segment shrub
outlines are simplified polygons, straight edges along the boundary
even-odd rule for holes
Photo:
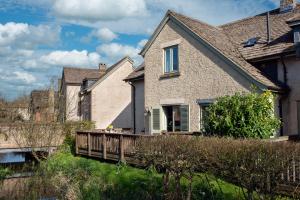
[[[235,138],[270,138],[280,126],[280,120],[275,117],[274,110],[274,98],[273,94],[269,91],[262,94],[253,93],[247,94],[236,94],[232,96],[227,96],[219,98],[218,100],[207,109],[208,114],[206,116],[204,120],[204,125],[206,134],[213,135],[234,137]]]
[[[67,122],[63,124],[63,132],[65,136],[65,138],[63,144],[65,145],[71,150],[72,154],[75,154],[75,137],[76,131],[82,131],[95,129],[95,123],[91,121],[79,121],[77,122]]]
[[[67,122],[63,124],[63,131],[65,135],[75,135],[76,131],[80,131],[89,130],[95,129],[95,123],[91,121],[74,121],[70,122]]]
[[[158,136],[150,139],[141,139],[138,144],[137,149],[137,156],[147,166],[153,166],[163,173],[163,178],[164,192],[165,196],[170,198],[177,197],[184,199],[184,195],[189,199],[192,189],[193,180],[197,173],[210,174],[236,185],[240,187],[245,199],[253,199],[254,196],[263,195],[268,198],[273,198],[279,194],[283,194],[280,185],[286,181],[282,179],[282,176],[293,162],[298,163],[298,159],[300,150],[300,145],[295,143],[283,142],[278,143],[274,142],[250,139],[241,140],[237,140],[230,138],[216,138],[184,136]],[[187,192],[183,193],[180,184],[185,178],[188,182]],[[174,180],[175,186],[175,191],[170,191],[171,180]],[[215,191],[212,186],[209,195],[216,195]]]
[[[166,135],[159,136],[149,139],[142,138],[138,143],[137,148],[137,158],[147,166],[149,167],[154,166],[159,171],[163,173],[163,178],[164,194],[165,198],[175,199],[177,198],[182,199],[191,199],[193,180],[197,173],[205,173],[209,168],[210,163],[207,162],[210,155],[209,150],[206,145],[206,139],[197,137],[176,135],[172,136]],[[185,197],[180,185],[183,179],[188,180],[187,192]],[[174,180],[175,188],[175,192],[170,190],[172,181],[170,180]]]

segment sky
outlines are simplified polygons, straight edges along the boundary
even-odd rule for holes
[[[136,66],[142,62],[142,58],[138,54],[164,16],[168,8],[213,25],[218,25],[250,16],[278,7],[280,0],[0,0],[0,95],[10,100],[29,93],[35,89],[43,89],[48,88],[52,80],[56,80],[61,76],[63,67],[68,66],[87,68],[97,68],[99,63],[105,63],[109,66],[116,62],[123,57],[128,55],[134,60]]]

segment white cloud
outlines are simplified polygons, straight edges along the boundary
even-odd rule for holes
[[[60,17],[66,19],[70,19],[82,21],[93,22],[97,21],[118,20],[121,18],[128,17],[137,17],[145,14],[146,10],[146,5],[144,0],[120,0],[116,1],[98,0],[89,0],[88,2],[83,0],[55,0],[53,7],[54,12]]]
[[[89,53],[85,50],[81,51],[73,50],[71,51],[54,51],[46,55],[42,56],[40,60],[44,63],[51,65],[58,66],[76,66],[80,67],[91,66],[97,66],[100,61],[100,56],[99,54],[95,52]]]
[[[138,47],[143,48],[146,44],[148,41],[148,39],[144,39],[142,40],[138,43]]]
[[[124,45],[117,43],[110,43],[108,44],[103,44],[98,46],[97,48],[97,52],[104,56],[103,59],[105,61],[111,64],[115,63],[115,62],[123,57],[128,56],[132,58],[134,60],[135,64],[135,65],[139,65],[142,61],[142,57],[139,54],[140,50],[141,52],[141,48],[138,44],[136,47],[128,45]]]
[[[5,47],[11,46],[15,47],[19,47],[27,49],[32,49],[36,47],[36,46],[45,45],[52,45],[57,42],[59,41],[60,31],[61,31],[60,27],[53,27],[46,25],[41,25],[35,26],[23,23],[7,22],[9,23],[4,24],[0,24],[0,46]]]
[[[2,46],[6,46],[10,44],[16,40],[19,37],[25,34],[27,34],[29,33],[29,29],[27,24],[10,22],[5,24],[0,24],[0,45]]]
[[[81,38],[81,42],[88,43],[92,40],[91,39],[95,37],[96,38],[100,41],[105,42],[110,42],[119,37],[118,36],[118,35],[111,31],[110,29],[106,28],[98,28],[100,29],[95,29],[88,34],[88,35]]]
[[[14,77],[15,79],[20,80],[27,84],[30,84],[36,81],[36,79],[33,75],[26,72],[15,71],[13,74],[16,76]]]
[[[245,0],[241,1],[233,0],[227,0],[223,1],[217,0],[148,0],[114,0],[109,1],[105,0],[90,0],[87,4],[85,0],[56,0],[52,9],[54,14],[57,18],[67,22],[96,28],[101,27],[106,27],[116,33],[137,34],[151,34],[162,18],[168,9],[171,9],[214,25],[222,24],[227,22],[263,12],[271,8],[275,8],[278,4],[279,0]]]
[[[96,37],[100,40],[105,42],[109,42],[117,38],[118,36],[113,32],[109,29],[107,28],[100,28],[102,29],[94,30],[92,33],[92,35]]]
[[[108,44],[103,44],[97,47],[97,51],[106,55],[107,56],[115,58],[118,57],[127,56],[136,57],[140,50],[141,49],[136,48],[132,46],[119,44],[120,43],[112,43]]]

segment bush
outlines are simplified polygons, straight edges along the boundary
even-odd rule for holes
[[[63,132],[65,136],[65,138],[63,144],[69,148],[71,150],[72,154],[75,154],[75,137],[76,131],[85,131],[95,129],[95,123],[91,121],[79,121],[77,122],[67,122],[63,124]]]
[[[204,120],[204,125],[206,134],[210,135],[227,136],[237,138],[270,138],[280,126],[280,120],[276,118],[274,111],[274,98],[273,94],[269,91],[262,94],[253,93],[247,94],[238,94],[238,93],[233,96],[227,96],[219,98],[218,100],[207,109],[208,114],[206,116]]]
[[[273,198],[279,194],[283,194],[280,185],[286,181],[282,179],[282,176],[293,162],[298,163],[298,160],[292,160],[299,157],[300,145],[293,143],[283,142],[277,143],[268,141],[256,140],[238,140],[227,138],[216,138],[184,136],[158,136],[151,139],[141,139],[137,147],[137,156],[147,166],[153,166],[163,173],[164,195],[170,198],[177,197],[184,199],[189,197],[192,192],[192,187],[196,173],[210,174],[236,185],[240,187],[244,199],[251,199],[256,195],[263,195],[267,198]],[[180,184],[184,179],[188,181],[188,186],[185,193],[181,191]],[[174,191],[170,190],[170,185],[173,179],[177,190]],[[212,186],[209,195],[216,195],[215,191]]]
[[[82,131],[95,129],[95,122],[89,121],[74,121],[70,122],[67,122],[63,124],[63,131],[65,135],[70,135],[75,136],[76,131]]]

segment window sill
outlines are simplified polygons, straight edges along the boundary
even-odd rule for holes
[[[172,72],[170,73],[166,73],[162,75],[161,75],[159,79],[163,79],[174,78],[180,76],[180,72]]]

